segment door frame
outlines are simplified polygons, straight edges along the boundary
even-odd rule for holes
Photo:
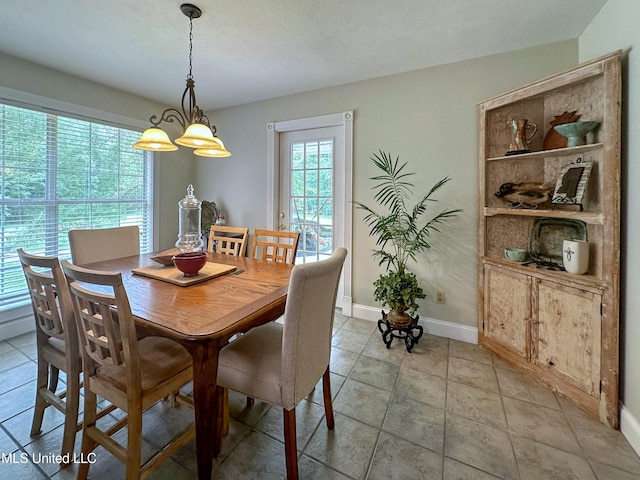
[[[350,253],[352,249],[352,183],[353,141],[353,110],[344,112],[284,121],[270,122],[267,125],[267,228],[276,230],[278,223],[278,216],[280,172],[279,166],[280,150],[280,133],[294,131],[338,126],[344,128],[344,172],[335,171],[336,175],[343,174],[345,188],[344,195],[345,201],[344,222],[342,226],[344,233],[344,246]],[[351,254],[344,263],[343,274],[342,311],[345,316],[352,316],[352,269]]]

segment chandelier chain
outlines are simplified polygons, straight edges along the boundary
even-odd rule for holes
[[[193,37],[192,33],[193,29],[193,20],[192,16],[189,16],[190,27],[189,30],[189,71],[188,78],[193,78],[192,71],[192,57],[193,41]]]

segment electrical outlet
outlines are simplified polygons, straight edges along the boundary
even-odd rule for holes
[[[436,290],[435,301],[436,303],[440,304],[444,304],[445,302],[445,295],[444,291],[438,290]]]

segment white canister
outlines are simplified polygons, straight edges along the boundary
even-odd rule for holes
[[[566,271],[575,274],[585,274],[588,268],[589,258],[589,244],[587,241],[579,240],[563,240],[563,264]]]

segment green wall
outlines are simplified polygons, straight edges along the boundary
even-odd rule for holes
[[[233,155],[226,159],[197,159],[198,191],[202,197],[226,207],[232,224],[263,228],[268,224],[265,200],[267,196],[267,123],[354,110],[353,199],[368,204],[373,204],[370,177],[376,174],[370,160],[371,153],[382,149],[409,161],[417,183],[426,189],[446,175],[453,177],[437,197],[440,201],[434,208],[463,208],[465,213],[443,226],[442,234],[433,237],[433,250],[421,256],[414,269],[425,290],[433,296],[421,302],[420,316],[473,327],[477,325],[477,170],[477,102],[577,64],[577,41],[569,41],[344,85],[211,112],[220,136]],[[370,253],[375,244],[362,220],[362,212],[358,210],[354,212],[353,247],[353,304],[374,307],[372,282],[380,272]],[[434,304],[433,295],[434,289],[445,290],[446,305]]]

